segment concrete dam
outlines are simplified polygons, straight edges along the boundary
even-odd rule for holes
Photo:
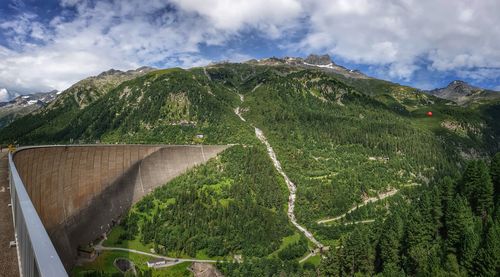
[[[97,146],[61,146],[35,147],[18,150],[13,156],[13,160],[30,198],[54,246],[66,269],[73,267],[77,257],[77,247],[88,243],[99,237],[111,227],[127,209],[155,188],[164,184],[191,168],[202,163],[215,156],[229,146],[190,145],[182,146],[156,145],[99,145]]]

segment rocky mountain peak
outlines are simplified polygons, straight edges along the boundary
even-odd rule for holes
[[[327,54],[322,55],[310,54],[304,61],[309,64],[318,65],[328,65],[333,63],[331,57]]]
[[[474,90],[479,90],[479,88],[472,86],[465,82],[460,80],[455,80],[448,84],[449,85],[445,88],[456,90],[454,91],[459,92],[466,94],[467,94]]]
[[[121,74],[125,73],[122,71],[113,69],[109,69],[109,70],[103,72],[98,75],[97,76],[97,77],[101,77],[113,75]]]
[[[121,75],[130,75],[143,74],[157,69],[147,66],[142,66],[138,68],[131,70],[127,70],[126,72],[119,70],[113,69],[113,68],[103,72],[96,76],[99,78],[100,77],[112,76]]]
[[[450,100],[460,105],[465,105],[473,102],[482,101],[490,99],[500,99],[500,93],[474,86],[471,85],[466,82],[459,80],[454,80],[445,87],[427,91],[427,93],[431,94],[438,97],[445,99]]]

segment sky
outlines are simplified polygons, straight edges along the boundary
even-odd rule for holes
[[[0,101],[5,101],[19,94],[57,89],[64,90],[79,80],[112,68],[123,70],[133,69],[145,65],[161,68],[203,66],[215,61],[226,60],[237,62],[255,58],[294,56],[304,57],[311,53],[330,55],[335,63],[354,69],[358,69],[371,76],[423,89],[443,87],[453,80],[460,79],[484,88],[500,90],[500,1],[494,0],[231,0],[0,0]]]

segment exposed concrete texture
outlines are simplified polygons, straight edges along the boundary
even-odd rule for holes
[[[164,184],[194,166],[205,162],[229,146],[174,146],[142,145],[103,145],[101,146],[63,146],[30,148],[18,151],[14,157],[14,161],[34,205],[65,266],[69,268],[75,263],[77,246],[88,243],[102,234],[133,204],[155,188]]]
[[[17,257],[16,247],[10,247],[10,242],[15,240],[12,216],[12,209],[8,206],[11,202],[8,177],[8,159],[7,152],[0,152],[0,276],[19,276],[18,258]]]

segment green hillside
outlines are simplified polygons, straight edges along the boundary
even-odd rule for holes
[[[252,63],[215,65],[204,68],[159,70],[104,86],[96,97],[86,97],[84,102],[75,100],[75,86],[53,104],[37,113],[23,117],[4,129],[0,135],[0,143],[16,142],[23,144],[62,143],[96,143],[236,144],[216,159],[191,171],[152,193],[134,206],[122,222],[120,240],[113,243],[122,245],[149,246],[166,255],[201,257],[232,260],[235,255],[242,255],[245,262],[240,265],[223,263],[219,266],[230,276],[248,276],[241,272],[285,273],[302,275],[316,267],[321,259],[317,256],[298,264],[308,249],[316,249],[289,221],[286,213],[289,190],[255,133],[255,127],[262,130],[275,152],[284,172],[297,187],[295,213],[298,223],[312,232],[317,240],[331,249],[349,243],[361,247],[373,246],[377,238],[365,235],[367,228],[377,228],[394,209],[406,216],[410,204],[403,200],[431,193],[445,175],[456,179],[469,160],[488,160],[499,149],[500,133],[500,103],[494,102],[466,107],[422,93],[415,89],[375,79],[354,79],[321,70],[278,63],[271,65]],[[359,272],[370,274],[385,270],[384,266],[375,264],[374,255],[355,257],[368,263],[342,272],[342,276]],[[338,252],[331,250],[318,268],[329,273],[329,263],[339,263]],[[85,94],[96,89],[80,86],[77,91]],[[407,260],[423,270],[420,260]],[[368,221],[360,225],[347,223],[360,220]],[[406,270],[405,266],[399,264],[393,270]],[[428,111],[434,112],[432,117],[425,116]]]

